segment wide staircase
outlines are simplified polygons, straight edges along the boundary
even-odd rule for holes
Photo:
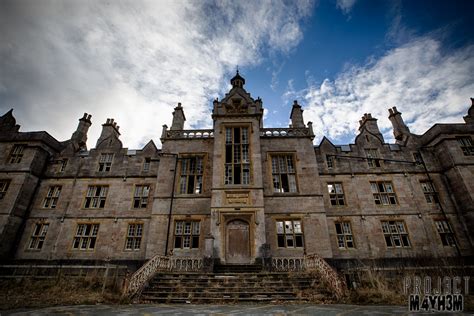
[[[262,271],[262,267],[258,265],[225,265],[215,267],[213,273],[191,272],[162,272],[157,274],[148,282],[148,286],[142,291],[139,300],[143,303],[215,303],[252,302],[266,301],[270,302],[285,301],[302,301],[311,300],[328,301],[332,296],[331,292],[323,286],[319,280],[303,272],[268,272]]]

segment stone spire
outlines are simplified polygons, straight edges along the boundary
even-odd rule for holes
[[[183,109],[180,102],[179,104],[178,102],[178,106],[174,108],[172,125],[171,126],[170,130],[183,130],[184,128],[184,123],[186,120]]]
[[[474,98],[470,98],[471,102],[471,106],[468,111],[468,115],[467,115],[463,117],[466,124],[474,124]]]
[[[401,114],[397,109],[396,107],[392,107],[389,111],[389,120],[391,121],[393,128],[393,132],[394,136],[397,141],[405,141],[408,136],[410,133],[410,131],[408,127],[404,122],[402,118]]]
[[[297,100],[294,100],[293,106],[291,111],[290,118],[292,122],[292,127],[295,128],[305,128],[305,126],[303,118],[303,112],[302,107],[298,104]]]
[[[86,146],[88,129],[89,129],[92,124],[91,121],[91,115],[87,113],[84,113],[83,117],[79,119],[79,122],[76,131],[72,134],[71,139],[71,140],[74,144],[76,148],[82,148]]]
[[[369,113],[365,113],[361,120],[359,121],[360,125],[359,130],[361,133],[364,129],[375,136],[380,139],[382,143],[384,143],[384,139],[382,134],[379,129],[377,122],[377,119],[372,117],[373,116]]]
[[[230,81],[231,84],[234,89],[236,87],[243,88],[243,87],[245,83],[245,79],[239,75],[239,70],[237,70],[236,74]]]

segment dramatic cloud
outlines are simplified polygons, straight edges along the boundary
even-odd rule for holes
[[[436,122],[463,122],[462,117],[466,113],[474,88],[474,46],[470,46],[454,51],[442,51],[440,42],[430,38],[420,38],[393,50],[379,59],[369,61],[365,66],[354,66],[349,68],[332,81],[327,79],[320,84],[309,83],[308,88],[297,92],[290,86],[285,96],[287,98],[300,97],[306,101],[305,119],[312,121],[319,140],[325,135],[338,142],[352,138],[357,131],[359,118],[365,113],[370,113],[378,119],[378,124],[386,139],[393,139],[387,108],[394,106],[403,113],[403,117],[412,132],[422,134]]]
[[[345,14],[347,14],[350,12],[356,1],[357,0],[337,0],[336,6]]]
[[[203,127],[210,124],[211,99],[219,95],[226,86],[229,73],[237,66],[257,65],[267,53],[289,53],[302,40],[301,21],[312,12],[313,1],[288,2],[284,1],[155,1],[71,1],[3,1],[0,5],[0,27],[2,34],[0,45],[0,110],[4,113],[12,107],[19,123],[23,125],[23,130],[47,130],[60,141],[69,138],[83,112],[93,114],[93,125],[89,133],[89,148],[94,146],[106,117],[114,117],[121,127],[123,145],[133,148],[141,146],[150,139],[159,140],[162,124],[170,124],[172,108],[179,102],[183,103],[190,127]]]

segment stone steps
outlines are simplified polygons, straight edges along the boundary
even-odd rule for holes
[[[141,303],[224,303],[247,302],[294,301],[305,301],[308,293],[312,296],[331,297],[331,293],[326,289],[321,287],[320,281],[305,273],[260,272],[253,272],[253,268],[238,267],[237,271],[232,272],[231,268],[222,269],[218,271],[226,271],[216,273],[174,272],[157,274],[149,283],[147,287],[143,290],[139,299]]]

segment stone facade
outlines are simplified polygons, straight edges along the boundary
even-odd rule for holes
[[[86,150],[87,132],[92,123],[90,115],[84,114],[70,140],[59,142],[45,132],[20,132],[11,110],[0,118],[0,253],[3,259],[54,260],[102,260],[142,262],[156,255],[172,255],[176,257],[211,257],[225,264],[247,264],[269,257],[298,257],[315,254],[327,259],[364,259],[465,257],[473,255],[474,191],[474,104],[464,118],[466,124],[437,124],[422,135],[411,134],[396,107],[389,110],[389,117],[393,125],[395,144],[386,144],[374,118],[366,113],[360,122],[360,132],[352,145],[334,145],[326,137],[315,147],[311,121],[304,124],[302,107],[295,101],[291,111],[291,125],[287,128],[263,128],[263,100],[253,98],[244,88],[245,80],[238,74],[231,80],[232,88],[222,99],[213,101],[213,130],[184,130],[185,115],[181,103],[174,109],[172,127],[163,126],[160,149],[151,141],[139,151],[123,148],[117,123],[112,119],[107,119],[95,148]]]

